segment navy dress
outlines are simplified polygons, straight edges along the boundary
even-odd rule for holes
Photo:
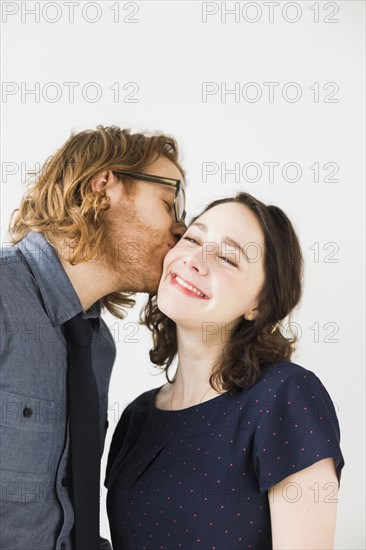
[[[176,411],[156,409],[155,396],[160,388],[144,392],[125,408],[114,435],[108,462],[106,484],[108,488],[107,506],[114,550],[194,550],[234,550],[239,549],[272,550],[270,511],[267,489],[288,476],[328,457],[334,457],[339,482],[344,462],[340,446],[340,432],[335,408],[327,391],[314,373],[288,360],[277,364],[265,366],[258,381],[253,386],[232,393],[227,392],[200,404]],[[293,486],[286,496],[297,501],[302,495]],[[330,487],[326,492],[330,499],[337,488]]]

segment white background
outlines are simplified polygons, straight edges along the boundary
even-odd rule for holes
[[[336,540],[336,549],[365,549],[364,530],[364,287],[363,238],[364,171],[363,166],[364,136],[364,1],[300,2],[115,2],[107,2],[74,2],[73,8],[62,2],[6,2],[2,2],[3,83],[2,176],[1,243],[8,242],[7,228],[11,212],[17,207],[25,188],[25,172],[43,161],[68,139],[71,131],[113,124],[140,130],[160,130],[174,135],[180,144],[188,177],[188,219],[212,199],[245,190],[266,202],[280,205],[292,220],[300,236],[306,263],[305,294],[294,319],[302,337],[294,361],[318,374],[334,401],[341,428],[341,445],[346,464],[342,474]],[[140,327],[131,338],[140,309],[147,296],[139,295],[137,305],[123,323],[110,316],[105,318],[117,341],[117,358],[110,386],[110,427],[106,443],[107,450],[113,429],[124,407],[143,391],[162,385],[166,380],[149,361],[150,335]],[[231,169],[239,162],[242,174],[238,181],[230,174],[225,178],[220,165]],[[203,178],[203,163],[216,163],[218,173]],[[108,527],[103,494],[102,533],[108,537]],[[203,97],[203,82],[210,82],[217,93]],[[271,182],[267,162],[279,162]],[[225,95],[225,89],[239,88],[239,96]],[[64,82],[75,82],[74,99],[69,94],[70,86]],[[315,179],[313,164],[319,163],[319,182]],[[278,83],[271,98],[268,82]],[[137,89],[133,102],[128,102],[128,94]],[[225,8],[238,10],[233,14],[225,16]],[[314,82],[319,84],[319,98],[315,94]],[[39,94],[26,93],[39,87]],[[106,452],[102,464],[104,474]]]

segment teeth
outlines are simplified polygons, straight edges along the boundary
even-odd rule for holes
[[[202,297],[206,296],[205,295],[192,286],[187,283],[177,276],[175,276],[176,279],[179,283],[180,284],[191,291]]]

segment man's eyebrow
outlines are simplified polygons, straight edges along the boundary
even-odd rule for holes
[[[175,194],[175,187],[170,185],[163,185],[159,186],[163,189],[160,190],[171,193],[172,190]]]
[[[224,236],[222,240],[222,244],[223,243],[238,249],[246,260],[249,261],[249,258],[247,254],[244,250],[239,244],[239,243],[235,241],[231,238],[227,236]],[[206,225],[200,222],[193,222],[188,228],[188,229],[193,226],[195,226],[202,230],[203,232],[207,233],[208,229]]]

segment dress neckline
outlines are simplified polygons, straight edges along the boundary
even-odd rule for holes
[[[156,388],[152,391],[151,400],[151,406],[154,412],[161,413],[173,414],[174,413],[182,413],[190,411],[202,407],[219,399],[232,394],[231,392],[227,391],[208,400],[182,409],[172,410],[165,409],[161,409],[156,406],[155,400],[157,392],[164,386],[159,386],[161,387]]]

